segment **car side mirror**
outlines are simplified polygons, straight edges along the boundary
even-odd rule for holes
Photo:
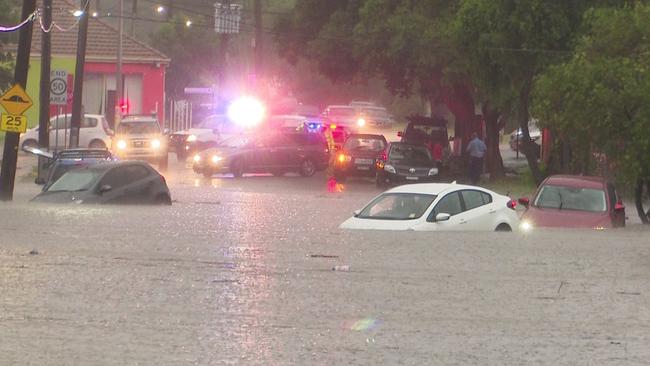
[[[626,210],[624,204],[622,202],[617,202],[614,207],[614,211],[619,212]]]
[[[438,213],[435,218],[435,220],[436,222],[447,221],[450,219],[451,215],[447,213]]]
[[[112,186],[108,185],[102,185],[99,189],[98,193],[101,194],[105,193],[112,190]]]
[[[521,197],[523,198],[519,198],[518,201],[521,205],[525,206],[526,208],[529,207],[530,203],[530,199],[526,197]]]
[[[356,217],[358,217],[359,213],[360,215],[360,210],[356,210],[353,212],[353,216]]]
[[[398,137],[403,137],[403,132],[402,131],[398,131],[397,134]]]

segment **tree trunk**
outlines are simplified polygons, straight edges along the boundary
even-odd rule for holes
[[[505,175],[502,157],[501,156],[499,146],[499,133],[500,127],[498,122],[499,116],[499,112],[490,108],[486,103],[483,109],[483,113],[485,121],[486,133],[486,142],[487,148],[486,163],[488,172],[491,180],[501,178]]]
[[[532,87],[532,77],[524,83],[519,103],[519,116],[520,126],[522,130],[522,148],[525,155],[534,180],[538,187],[543,182],[544,177],[539,167],[538,160],[537,147],[535,143],[531,140],[528,127],[528,123],[530,119],[529,110],[529,104],[530,94]]]
[[[647,182],[639,178],[636,185],[635,190],[635,204],[639,218],[640,218],[643,224],[649,224],[650,220],[648,216],[643,207],[643,187]]]

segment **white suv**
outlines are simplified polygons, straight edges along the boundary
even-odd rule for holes
[[[79,147],[100,148],[111,148],[111,137],[113,134],[106,119],[103,115],[86,114],[82,120],[79,133]],[[49,133],[49,145],[50,149],[63,149],[69,146],[71,114],[52,117],[50,120]],[[21,148],[30,147],[38,147],[39,131],[39,126],[30,129],[20,137],[20,144]]]

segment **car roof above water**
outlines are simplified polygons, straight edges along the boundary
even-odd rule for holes
[[[560,175],[559,175],[555,175],[548,178],[544,183],[545,184],[555,185],[574,188],[584,188],[603,189],[607,182],[605,178],[601,177],[591,176]]]
[[[449,190],[468,189],[478,190],[482,191],[489,192],[483,188],[475,186],[458,184],[452,183],[419,183],[415,184],[408,184],[399,186],[391,189],[383,193],[403,193],[426,194],[438,195],[444,193]]]

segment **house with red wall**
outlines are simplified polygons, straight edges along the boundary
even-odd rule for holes
[[[122,81],[124,99],[122,103],[125,107],[125,113],[134,114],[156,114],[162,124],[165,114],[165,72],[170,60],[163,53],[128,35],[123,34]],[[117,29],[97,17],[90,17],[88,29],[82,100],[84,113],[105,115],[110,124],[114,122],[115,106],[119,104],[116,98],[116,76],[119,34]],[[51,30],[51,70],[63,70],[68,72],[68,104],[59,108],[51,106],[51,114],[72,112],[72,90],[76,59],[78,26],[77,19],[72,13],[78,8],[65,0],[53,0],[53,17],[54,25]],[[40,86],[41,44],[42,34],[46,29],[39,27],[37,22],[34,26],[27,92],[36,103],[27,113],[30,126],[38,123],[38,98]]]

